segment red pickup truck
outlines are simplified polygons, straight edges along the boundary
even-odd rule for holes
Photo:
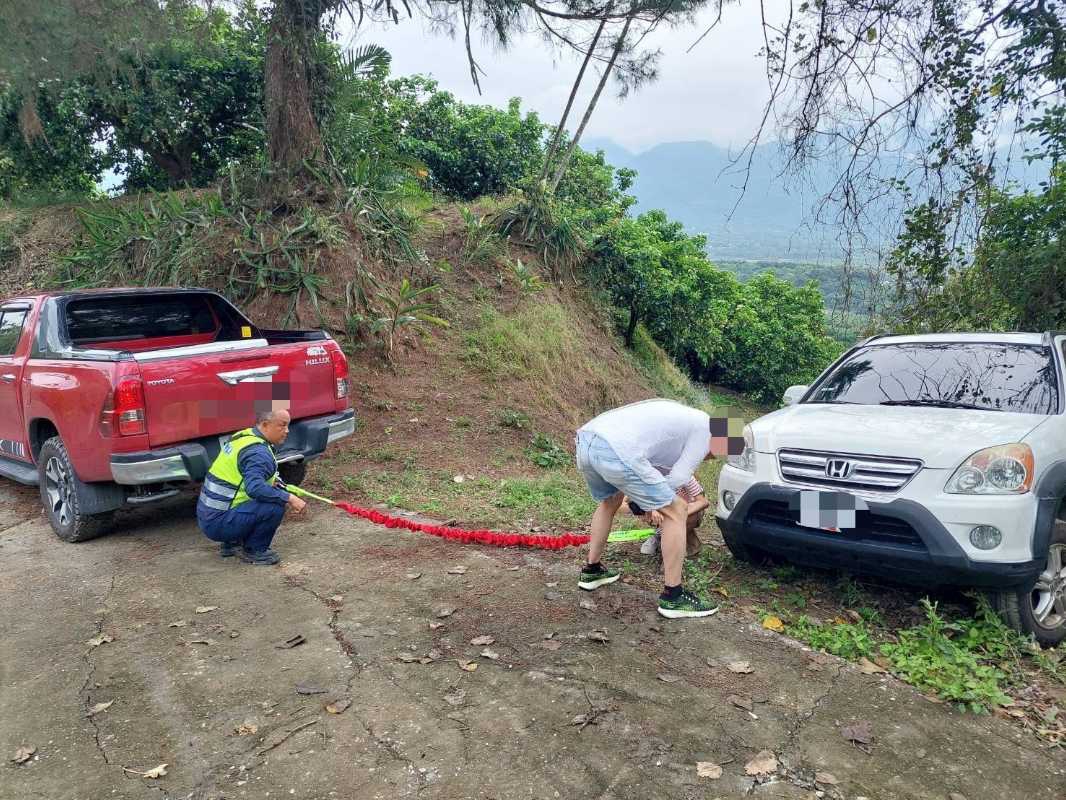
[[[107,531],[118,508],[171,497],[191,482],[202,480],[227,435],[253,424],[258,408],[287,407],[292,417],[289,437],[278,451],[279,470],[286,482],[299,483],[310,460],[322,454],[328,444],[355,432],[355,416],[348,399],[348,362],[336,342],[323,331],[261,330],[218,293],[197,289],[158,288],[78,291],[17,297],[0,302],[0,475],[38,488],[55,534],[65,541],[84,541]]]

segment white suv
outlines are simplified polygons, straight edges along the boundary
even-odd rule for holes
[[[845,353],[810,386],[791,387],[785,394],[786,407],[753,421],[745,430],[745,449],[723,467],[718,488],[717,520],[727,545],[737,559],[755,560],[768,553],[802,563],[866,572],[921,585],[952,584],[988,588],[996,608],[1010,624],[1048,646],[1066,639],[1066,455],[1066,394],[1063,387],[1065,334],[999,333],[875,336]],[[810,515],[811,502],[824,513]]]

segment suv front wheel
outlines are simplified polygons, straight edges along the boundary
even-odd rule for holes
[[[1066,639],[1066,522],[1060,520],[1056,525],[1050,544],[1045,567],[1030,590],[994,592],[990,597],[997,611],[1007,624],[1019,631],[1033,635],[1040,644],[1046,647],[1054,647]]]

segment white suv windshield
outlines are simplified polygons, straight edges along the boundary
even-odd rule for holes
[[[964,408],[1048,415],[1058,411],[1058,384],[1055,364],[1048,347],[989,343],[915,343],[909,344],[874,346],[859,351],[836,368],[815,390],[808,402],[874,405],[902,405]]]

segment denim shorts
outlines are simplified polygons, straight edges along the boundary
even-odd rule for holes
[[[645,511],[661,509],[673,501],[677,493],[668,485],[665,477],[645,459],[629,463],[622,460],[603,438],[587,432],[580,432],[576,440],[577,466],[586,481],[593,499],[600,503],[621,491]]]

